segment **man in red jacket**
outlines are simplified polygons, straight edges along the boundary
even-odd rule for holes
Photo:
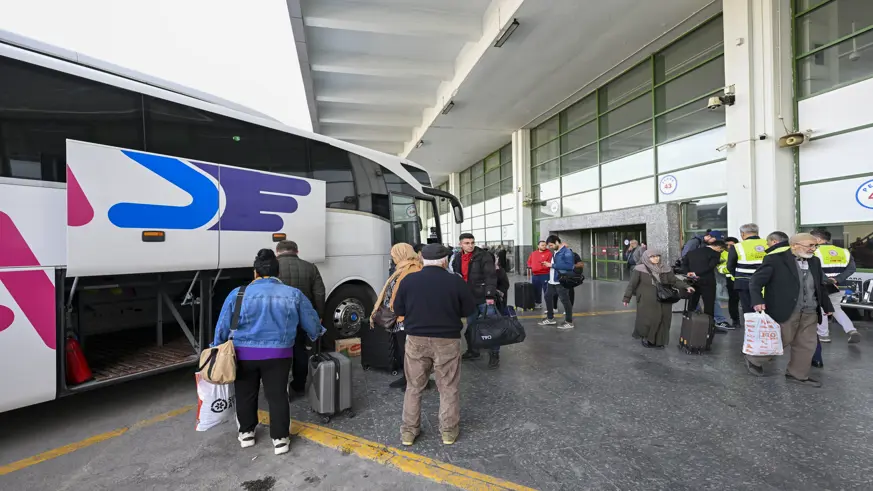
[[[536,295],[535,300],[536,308],[540,308],[541,303],[547,287],[550,272],[550,268],[542,264],[551,262],[553,252],[549,250],[545,241],[540,241],[536,250],[531,253],[527,262],[528,268],[530,268],[532,281]]]

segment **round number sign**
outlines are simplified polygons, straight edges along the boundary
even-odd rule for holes
[[[675,192],[677,185],[677,179],[672,175],[667,175],[662,177],[659,184],[660,191],[662,194],[669,195]]]
[[[861,185],[856,192],[856,200],[861,206],[869,209],[873,209],[873,179],[871,179]]]

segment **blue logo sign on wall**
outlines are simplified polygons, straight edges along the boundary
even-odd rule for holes
[[[873,209],[873,179],[871,179],[861,185],[856,192],[856,200],[861,206],[869,209]]]
[[[659,189],[662,194],[669,195],[675,192],[677,187],[678,182],[676,178],[672,175],[667,175],[662,177],[659,183]]]

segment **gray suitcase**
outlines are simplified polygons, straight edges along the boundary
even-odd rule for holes
[[[351,362],[345,355],[335,352],[328,353],[317,353],[309,359],[307,387],[307,394],[313,411],[320,415],[323,423],[328,423],[332,416],[344,412],[350,417],[354,416],[351,410]]]

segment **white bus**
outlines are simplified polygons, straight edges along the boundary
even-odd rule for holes
[[[464,220],[458,199],[432,187],[427,171],[403,159],[286,126],[248,109],[0,31],[0,374],[0,412],[109,384],[194,364],[200,349],[210,342],[216,313],[228,291],[251,278],[251,265],[256,251],[285,238],[298,242],[301,256],[318,264],[328,292],[324,322],[329,340],[356,335],[387,276],[390,246],[397,242],[443,242],[439,216],[451,213],[457,222]],[[66,382],[64,345],[70,335],[79,340],[94,378],[75,385]]]

